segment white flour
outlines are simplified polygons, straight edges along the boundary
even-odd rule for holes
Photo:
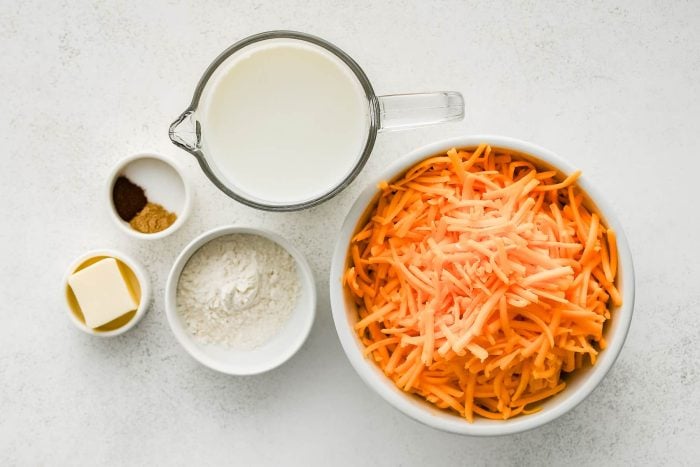
[[[179,280],[177,294],[177,308],[190,332],[202,342],[218,344],[231,348],[243,350],[253,349],[265,343],[282,328],[289,318],[297,302],[300,288],[294,259],[279,245],[263,237],[246,234],[233,234],[218,238],[206,244],[193,255],[185,266]]]

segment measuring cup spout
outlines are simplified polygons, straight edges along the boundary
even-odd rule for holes
[[[201,132],[200,123],[195,119],[193,110],[187,110],[178,117],[169,127],[169,136],[171,141],[177,146],[193,154],[200,148],[201,136]]]

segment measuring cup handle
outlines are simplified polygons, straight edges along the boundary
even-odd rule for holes
[[[464,97],[458,92],[434,92],[432,93],[423,93],[388,95],[378,97],[380,113],[380,130],[387,131],[406,129],[427,125],[464,119]]]

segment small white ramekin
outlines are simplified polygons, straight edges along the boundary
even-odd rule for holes
[[[106,202],[112,219],[119,229],[131,237],[150,240],[160,239],[173,233],[183,225],[190,213],[192,201],[192,191],[189,180],[180,167],[173,161],[167,157],[153,153],[139,153],[120,160],[112,169],[107,179],[106,190]],[[178,209],[170,208],[177,216],[176,221],[166,229],[159,232],[149,233],[140,232],[134,229],[120,217],[115,208],[113,200],[113,189],[116,179],[123,174],[130,164],[146,159],[152,159],[173,170],[163,171],[161,178],[172,178],[172,183],[167,187],[158,186],[162,190],[181,190],[182,204]],[[146,192],[148,199],[149,186],[141,186]],[[139,185],[137,181],[131,180]],[[149,201],[158,201],[149,199]]]
[[[68,315],[74,325],[82,331],[88,334],[103,337],[112,337],[125,333],[136,325],[143,317],[146,313],[150,305],[151,295],[151,285],[146,272],[142,266],[131,257],[118,251],[110,249],[99,249],[90,251],[82,255],[72,262],[68,268],[62,282],[62,289],[64,301]],[[129,268],[135,277],[140,289],[139,305],[133,317],[121,327],[111,330],[102,331],[98,329],[93,329],[87,326],[74,309],[69,300],[70,287],[68,281],[69,277],[85,263],[92,258],[108,257],[115,258]]]
[[[288,360],[300,349],[308,336],[314,322],[316,306],[316,290],[313,274],[303,254],[289,241],[277,234],[263,229],[247,227],[223,226],[204,233],[188,244],[176,259],[168,277],[165,290],[165,310],[169,325],[177,340],[192,357],[204,365],[219,372],[234,375],[254,375],[274,369]],[[210,241],[231,234],[251,234],[266,238],[276,243],[286,250],[295,260],[301,291],[300,296],[288,321],[280,332],[269,341],[256,349],[242,351],[199,342],[188,330],[177,310],[177,290],[179,279],[183,269],[193,254]]]

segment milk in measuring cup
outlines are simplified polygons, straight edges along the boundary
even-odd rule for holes
[[[338,185],[354,168],[362,154],[368,137],[370,120],[368,99],[360,82],[344,62],[325,49],[310,43],[289,39],[276,39],[251,46],[246,52],[232,57],[215,71],[205,88],[200,111],[204,132],[202,144],[214,165],[213,169],[249,198],[266,203],[290,204],[303,202],[322,196]]]

